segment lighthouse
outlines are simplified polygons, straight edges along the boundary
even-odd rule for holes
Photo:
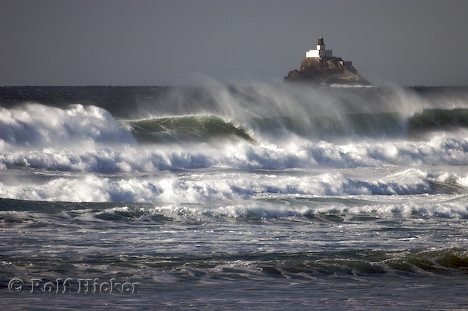
[[[306,58],[317,58],[321,59],[328,58],[332,57],[332,50],[326,50],[324,41],[323,37],[320,37],[317,41],[317,49],[315,50],[308,50],[306,53]]]

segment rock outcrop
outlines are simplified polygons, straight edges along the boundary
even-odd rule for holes
[[[353,67],[351,62],[342,60],[342,58],[333,56],[333,50],[327,50],[323,37],[318,38],[315,50],[308,50],[305,54],[306,57],[302,60],[299,70],[290,71],[285,79],[287,81],[311,82],[317,84],[324,84],[328,85],[333,84],[358,85],[370,85],[368,81],[358,74],[357,70]]]
[[[291,70],[285,78],[286,81],[291,81],[310,82],[318,84],[335,84],[358,85],[370,85],[370,83],[360,75],[350,62],[345,61],[338,57],[317,58],[305,57],[302,61],[299,70]]]

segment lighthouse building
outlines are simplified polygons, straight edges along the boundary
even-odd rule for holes
[[[327,50],[326,51],[323,37],[320,37],[317,42],[317,49],[315,50],[308,50],[306,53],[306,57],[309,58],[317,58],[322,59],[332,57],[332,50]]]

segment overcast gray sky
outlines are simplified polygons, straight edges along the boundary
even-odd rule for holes
[[[291,70],[297,68],[306,50],[314,47],[317,37],[323,35],[328,48],[333,49],[335,55],[351,60],[360,73],[372,81],[380,83],[391,82],[403,85],[468,85],[468,0],[329,0],[325,1],[285,0],[153,0],[0,0],[0,85],[165,85],[186,83],[193,73],[201,73],[226,82],[251,78],[277,82]]]

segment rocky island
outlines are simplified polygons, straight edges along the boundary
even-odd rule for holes
[[[370,85],[370,83],[359,74],[350,61],[344,61],[342,58],[333,56],[332,50],[325,50],[324,38],[320,37],[317,42],[317,49],[307,51],[305,56],[301,63],[299,70],[291,70],[285,78],[286,81],[297,82],[305,82],[317,84],[324,84],[329,85],[333,84],[356,85]]]

